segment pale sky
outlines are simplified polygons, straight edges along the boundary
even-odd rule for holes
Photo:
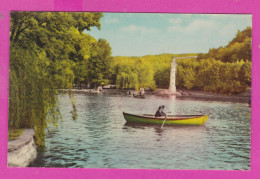
[[[102,38],[106,39],[112,48],[112,56],[134,56],[155,55],[165,53],[179,54],[182,53],[204,53],[208,52],[209,48],[217,48],[220,46],[224,46],[235,37],[238,30],[243,30],[248,26],[252,26],[252,15],[230,14],[178,14],[156,13],[102,13],[105,15],[101,19],[101,30],[94,28],[90,31],[85,32],[98,39]]]

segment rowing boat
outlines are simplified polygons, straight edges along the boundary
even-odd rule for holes
[[[166,121],[164,116],[162,117],[156,117],[153,115],[147,114],[139,115],[131,114],[123,112],[124,117],[127,122],[134,123],[156,124],[160,124],[161,125],[165,119],[165,125],[200,125],[204,124],[207,120],[208,119],[208,115],[168,115],[166,119]]]

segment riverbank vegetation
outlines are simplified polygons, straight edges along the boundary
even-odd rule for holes
[[[9,85],[9,129],[34,128],[38,146],[44,146],[44,130],[48,127],[48,123],[56,125],[57,120],[61,119],[58,103],[58,94],[62,93],[61,89],[67,88],[71,89],[74,83],[80,83],[84,80],[93,82],[93,84],[100,83],[108,73],[111,49],[107,41],[103,39],[97,40],[85,33],[93,27],[101,28],[100,19],[103,13],[80,13],[58,12],[11,12],[10,31],[10,69],[9,76],[10,80]]]
[[[198,89],[206,91],[219,93],[226,94],[236,94],[241,93],[246,91],[246,89],[251,87],[251,73],[252,43],[251,45],[252,37],[252,29],[249,27],[242,31],[238,31],[237,35],[224,47],[220,47],[216,49],[209,49],[209,52],[206,54],[199,54],[197,59],[188,62],[186,61],[178,61],[177,78],[177,87],[181,88],[190,89]]]
[[[9,129],[8,132],[8,141],[18,139],[22,134],[24,130],[25,129]]]
[[[177,78],[176,84],[178,88],[187,89],[197,89],[205,91],[226,94],[238,94],[246,91],[247,88],[251,86],[251,62],[241,60],[236,62],[231,63],[227,63],[223,62],[213,59],[203,59],[199,61],[193,60],[188,63],[182,61],[178,63]]]
[[[93,27],[101,28],[100,20],[102,17],[102,13],[67,12],[11,12],[10,31],[10,41],[9,104],[9,129],[35,128],[36,142],[38,146],[44,146],[45,129],[48,128],[48,124],[55,124],[63,117],[60,115],[59,106],[58,95],[63,93],[62,89],[70,89],[74,86],[86,86],[90,88],[95,88],[101,85],[112,84],[121,89],[132,89],[147,88],[153,90],[157,88],[168,88],[170,79],[170,67],[172,60],[172,56],[177,57],[189,57],[191,58],[178,59],[177,76],[176,80],[177,88],[190,89],[196,89],[227,94],[232,94],[241,93],[251,86],[251,28],[238,32],[236,36],[227,46],[216,49],[210,49],[208,54],[172,54],[150,55],[139,57],[111,57],[111,48],[109,43],[104,39],[96,39],[86,33]],[[72,103],[73,111],[72,110],[73,119],[77,118],[76,103],[71,92],[69,92]],[[191,57],[198,56],[197,60]]]
[[[139,87],[152,89],[159,88],[168,88],[170,79],[170,68],[173,56],[178,57],[190,57],[198,55],[196,54],[163,54],[159,55],[149,55],[141,57],[113,57],[112,62],[112,68],[114,73],[113,76],[117,77],[113,79],[112,83],[116,84],[117,88],[121,88],[125,89],[132,88],[139,89]]]

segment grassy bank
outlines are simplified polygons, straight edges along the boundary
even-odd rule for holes
[[[19,137],[20,136],[21,136],[24,130],[25,129],[9,129],[8,132],[8,141],[18,139]]]

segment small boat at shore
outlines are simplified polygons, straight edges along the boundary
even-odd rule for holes
[[[168,115],[166,119],[166,121],[165,118],[166,117],[156,117],[153,115],[147,114],[139,115],[131,114],[123,112],[124,117],[127,122],[134,123],[154,124],[158,124],[162,125],[165,120],[165,123],[163,124],[168,125],[200,125],[204,124],[207,120],[208,119],[208,115]]]

